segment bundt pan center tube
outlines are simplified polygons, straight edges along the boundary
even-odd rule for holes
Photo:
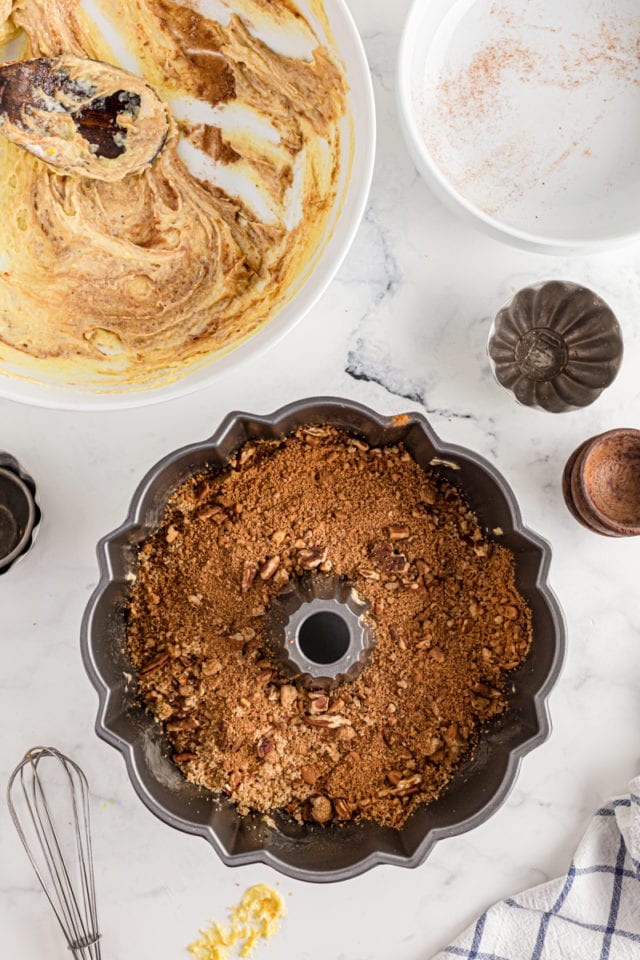
[[[546,702],[563,664],[566,633],[561,609],[546,581],[551,554],[548,544],[524,526],[514,494],[502,476],[485,459],[464,448],[442,443],[425,418],[417,413],[387,418],[351,401],[320,397],[293,403],[267,417],[232,412],[210,439],[182,448],[163,459],[147,474],[135,493],[126,522],[98,544],[100,580],[86,610],[82,626],[82,652],[86,669],[100,699],[96,733],[122,753],[134,788],[147,807],[163,821],[180,830],[205,837],[229,867],[262,862],[295,879],[324,883],[352,878],[382,863],[414,868],[424,861],[437,841],[463,833],[481,824],[499,808],[512,789],[522,757],[547,739],[551,729]],[[138,549],[160,525],[167,500],[181,484],[208,469],[222,470],[236,450],[249,440],[278,439],[303,426],[327,424],[359,436],[374,447],[402,443],[425,470],[438,473],[461,488],[484,529],[500,532],[499,541],[515,555],[517,586],[532,610],[533,642],[527,660],[510,675],[509,709],[483,734],[473,757],[462,765],[437,801],[419,808],[399,831],[369,822],[326,827],[298,822],[276,813],[271,824],[260,814],[241,816],[230,802],[187,781],[169,757],[169,748],[156,721],[139,704],[126,651],[126,609],[136,575]],[[316,614],[325,615],[340,598],[312,594],[293,603],[283,623],[294,624],[299,603],[319,604]],[[361,638],[356,645],[361,653],[345,654],[344,670],[366,654],[367,642]],[[359,610],[354,610],[345,620],[353,641]]]

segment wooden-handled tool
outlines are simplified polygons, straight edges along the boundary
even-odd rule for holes
[[[0,66],[0,134],[67,175],[110,181],[121,179],[154,162],[167,141],[170,124],[169,109],[144,80],[117,67],[96,61],[71,57],[59,57],[13,62]]]

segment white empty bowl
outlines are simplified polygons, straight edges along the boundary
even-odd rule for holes
[[[637,0],[439,0],[416,0],[409,14],[400,49],[398,92],[401,119],[409,150],[421,174],[444,202],[492,235],[521,247],[555,253],[598,250],[640,239],[640,7]]]

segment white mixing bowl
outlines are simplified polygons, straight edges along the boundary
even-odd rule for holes
[[[39,381],[20,376],[19,368],[10,374],[0,366],[0,397],[48,407],[83,410],[110,409],[145,405],[185,395],[211,383],[216,377],[250,357],[254,357],[272,347],[313,307],[335,275],[352,243],[363,215],[370,188],[375,154],[376,123],[372,84],[366,57],[358,31],[344,0],[326,0],[324,4],[336,50],[344,65],[349,89],[348,102],[350,117],[343,122],[344,162],[326,242],[309,263],[304,276],[298,279],[296,292],[284,305],[281,310],[250,338],[227,353],[212,356],[177,380],[154,387],[127,388],[119,385],[92,390],[84,386],[70,386],[47,380],[45,371]],[[299,6],[303,13],[308,13],[316,26],[321,26],[311,12],[314,4],[303,0]],[[201,8],[205,13],[209,2],[215,10],[215,0],[202,0]],[[117,37],[109,36],[112,47],[119,53]],[[93,12],[92,0],[86,0],[84,5]]]
[[[517,246],[550,253],[585,252],[612,247],[640,238],[640,61],[637,44],[640,33],[640,7],[636,0],[432,0],[415,0],[405,27],[399,55],[398,93],[401,121],[409,149],[420,173],[445,203],[486,232]]]

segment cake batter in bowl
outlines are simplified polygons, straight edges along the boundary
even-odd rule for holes
[[[14,0],[3,32],[17,35],[5,58],[69,55],[114,63],[143,77],[171,109],[171,127],[165,149],[142,170],[109,183],[64,175],[5,140],[0,141],[2,273],[0,279],[0,395],[47,405],[81,408],[124,406],[151,402],[191,391],[248,355],[275,342],[310,308],[336,271],[354,235],[368,193],[374,150],[373,102],[366,62],[355,28],[342,3],[281,4],[276,13],[255,0],[179,4],[165,0],[100,0],[83,6],[76,0]]]

